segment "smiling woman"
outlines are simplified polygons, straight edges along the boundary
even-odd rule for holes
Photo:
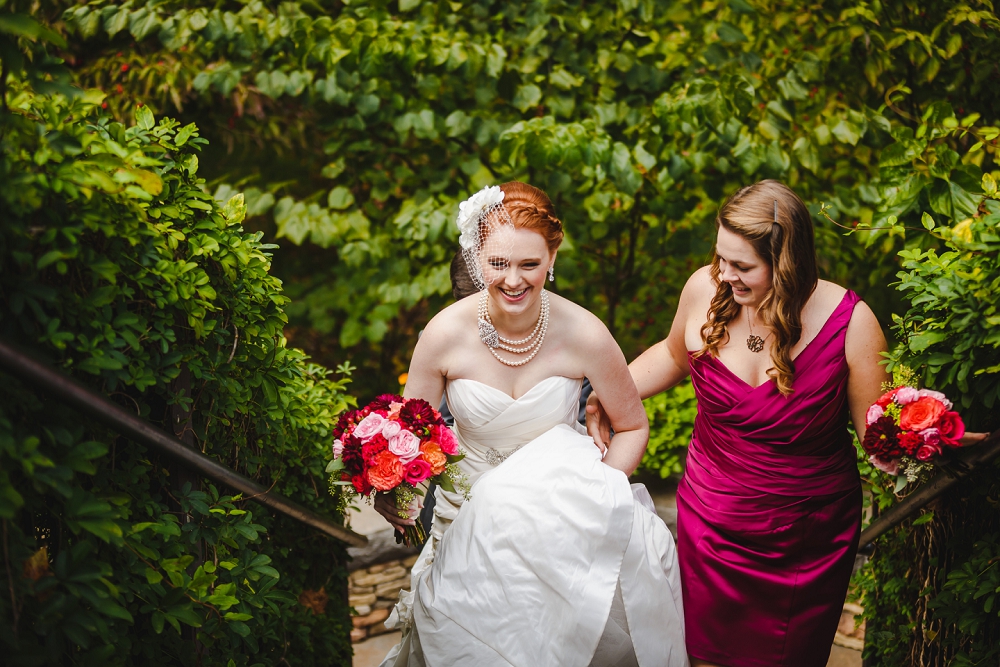
[[[679,666],[686,663],[679,579],[673,541],[641,484],[631,488],[627,476],[640,462],[648,439],[648,422],[622,353],[602,322],[583,308],[543,289],[563,236],[562,226],[544,192],[522,182],[482,190],[462,204],[459,219],[464,253],[481,291],[442,310],[427,326],[414,351],[404,395],[437,403],[445,392],[464,457],[458,464],[473,486],[469,497],[438,489],[430,537],[412,571],[412,590],[403,596],[390,621],[404,627],[403,641],[389,655],[383,665],[464,664],[504,667],[529,664]],[[608,398],[608,414],[616,433],[603,457],[576,422],[584,376]],[[398,529],[412,522],[383,497],[375,506]]]
[[[688,650],[694,667],[825,666],[841,613],[860,532],[861,488],[847,415],[863,438],[866,409],[881,395],[881,383],[888,377],[879,363],[886,344],[876,318],[856,294],[830,282],[818,280],[811,218],[804,204],[790,188],[775,181],[763,181],[738,190],[719,211],[713,264],[698,270],[686,283],[669,335],[629,365],[641,396],[646,399],[690,376],[699,403],[685,473],[678,490],[678,546],[684,595]],[[602,438],[599,400],[592,399],[590,426],[597,439]]]

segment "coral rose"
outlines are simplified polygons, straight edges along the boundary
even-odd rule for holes
[[[444,425],[437,425],[431,428],[432,440],[437,443],[446,455],[453,456],[458,454],[459,448],[457,438],[451,429]]]
[[[965,433],[965,425],[958,413],[953,411],[945,411],[938,420],[937,427],[942,442],[950,446],[959,446],[961,440]]]
[[[388,451],[382,451],[376,455],[366,474],[368,481],[375,490],[386,491],[396,488],[403,479],[404,471],[403,465],[395,455]]]
[[[405,469],[405,481],[413,485],[421,483],[432,476],[432,469],[430,464],[421,458],[417,458],[409,463]]]
[[[439,475],[444,471],[447,465],[447,458],[441,449],[440,445],[436,442],[430,441],[421,446],[421,458],[429,464],[431,468],[432,475]]]
[[[934,426],[938,419],[945,411],[945,406],[937,399],[930,397],[922,397],[902,407],[900,414],[900,420],[899,424],[902,429],[920,431]]]

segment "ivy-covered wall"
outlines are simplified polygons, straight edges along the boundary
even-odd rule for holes
[[[246,210],[240,194],[220,208],[199,177],[199,130],[138,107],[133,125],[115,122],[101,110],[101,95],[42,96],[16,77],[9,79],[8,110],[0,118],[0,333],[210,456],[286,496],[331,517],[335,509],[323,476],[331,423],[352,400],[344,391],[348,367],[338,377],[284,343],[286,297],[270,271],[272,246],[241,227]],[[10,665],[349,665],[350,653],[344,545],[210,484],[4,375],[0,377],[0,502],[4,593],[0,598],[0,650]]]

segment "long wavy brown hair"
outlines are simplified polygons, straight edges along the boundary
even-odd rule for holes
[[[765,180],[742,188],[731,196],[719,210],[717,225],[743,237],[751,244],[755,251],[772,269],[772,287],[759,304],[757,314],[761,322],[773,331],[775,338],[771,352],[772,366],[766,373],[775,380],[780,393],[791,395],[794,370],[790,352],[802,335],[802,310],[818,284],[818,277],[811,215],[802,201],[789,187],[775,180]],[[701,330],[703,346],[696,356],[708,353],[717,356],[719,346],[728,339],[727,325],[741,313],[741,306],[735,302],[730,285],[721,280],[720,259],[715,251],[709,272],[717,288],[709,309],[708,320]]]

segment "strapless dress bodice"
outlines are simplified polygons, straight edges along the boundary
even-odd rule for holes
[[[584,434],[577,421],[582,380],[561,376],[551,376],[538,383],[517,399],[494,387],[472,379],[455,379],[448,382],[446,394],[449,409],[455,419],[456,431],[461,443],[470,453],[487,451],[491,448],[498,450],[511,450],[524,445],[556,426],[564,424]]]

